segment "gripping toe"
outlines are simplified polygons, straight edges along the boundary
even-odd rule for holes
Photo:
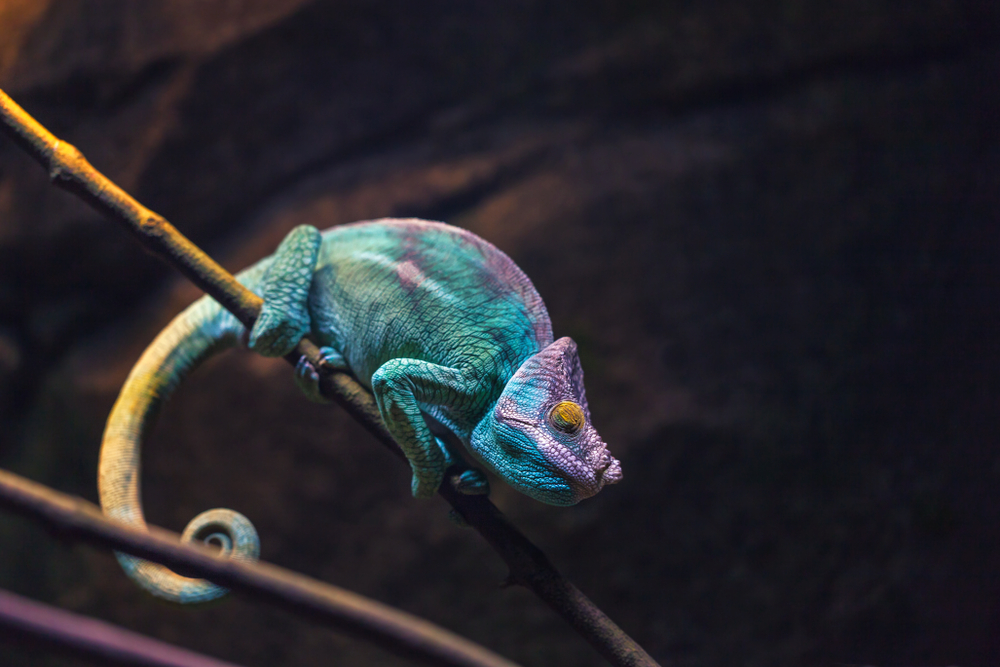
[[[449,480],[455,489],[460,493],[464,495],[489,495],[489,483],[487,477],[482,471],[470,468],[457,475],[453,475]]]
[[[322,395],[319,384],[320,378],[319,374],[310,362],[304,356],[299,359],[295,369],[295,381],[297,385],[310,401],[321,403],[330,403],[329,399]],[[341,370],[349,370],[344,357],[332,347],[321,347],[319,351],[325,362],[334,368]]]

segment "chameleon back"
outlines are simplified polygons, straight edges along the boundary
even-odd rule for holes
[[[440,223],[411,219],[407,220],[378,220],[334,227],[323,233],[323,241],[315,272],[309,310],[316,342],[339,349],[360,381],[370,386],[372,374],[386,361],[393,358],[413,358],[455,368],[472,369],[497,383],[497,394],[523,361],[553,341],[551,322],[541,298],[525,274],[501,250],[465,230]]]

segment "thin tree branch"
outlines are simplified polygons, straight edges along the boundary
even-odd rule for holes
[[[247,327],[251,327],[260,309],[261,299],[241,285],[209,256],[195,246],[164,219],[143,206],[91,166],[76,148],[57,139],[0,90],[0,122],[17,143],[43,165],[55,185],[75,193],[98,210],[124,225],[145,247],[175,268],[228,309]],[[657,663],[633,640],[554,568],[544,554],[513,526],[486,497],[459,494],[446,482],[438,491],[472,527],[476,529],[499,554],[510,569],[509,581],[527,587],[570,623],[582,636],[612,664],[618,667],[657,667]],[[345,409],[384,445],[401,458],[405,458],[383,424],[372,395],[350,375],[330,368],[323,360],[314,344],[304,339],[286,359],[294,365],[303,354],[321,373],[321,391]]]
[[[138,634],[109,623],[63,610],[19,596],[0,589],[0,636],[9,636],[18,644],[37,644],[48,650],[55,649],[73,656],[97,661],[101,664],[119,665],[131,667],[238,667],[232,663],[219,660]]]
[[[454,667],[517,667],[515,664],[476,644],[427,621],[356,594],[265,562],[244,562],[226,558],[198,543],[181,543],[176,534],[154,526],[143,532],[106,518],[98,507],[80,498],[58,492],[4,470],[0,470],[0,506],[37,520],[60,536],[114,549],[176,568],[246,595],[315,619],[370,641],[397,654],[433,665],[448,665]]]

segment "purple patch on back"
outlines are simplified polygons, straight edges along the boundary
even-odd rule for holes
[[[487,270],[500,277],[500,281],[513,288],[525,305],[536,337],[543,348],[553,342],[553,334],[550,320],[542,298],[522,270],[506,255],[490,244],[489,248],[492,252],[485,253],[484,257]]]
[[[536,337],[543,349],[553,341],[551,323],[542,298],[524,272],[504,253],[494,245],[464,229],[449,226],[448,230],[464,244],[475,249],[482,258],[483,274],[482,284],[486,287],[493,289],[497,295],[507,294],[509,290],[513,290],[524,304]]]
[[[443,223],[416,219],[398,219],[392,221],[400,239],[401,252],[398,258],[399,265],[397,272],[401,286],[410,294],[426,277],[425,270],[433,275],[432,267],[422,266],[427,257],[421,246],[427,242],[423,234],[429,227],[436,227],[452,236],[456,242],[475,251],[482,258],[481,271],[478,282],[481,286],[492,291],[497,296],[508,295],[512,290],[524,305],[536,338],[542,348],[553,342],[551,323],[543,301],[527,276],[506,254],[489,242],[464,229]]]
[[[423,282],[426,278],[425,274],[419,269],[413,261],[400,261],[396,266],[396,272],[401,288],[408,294],[412,294]]]

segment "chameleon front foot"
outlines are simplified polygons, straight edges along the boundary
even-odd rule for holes
[[[461,473],[450,476],[448,482],[460,493],[466,495],[489,495],[489,484],[485,473],[476,469],[467,469]],[[471,528],[471,526],[457,510],[451,509],[448,514],[449,520],[460,528]]]
[[[309,400],[319,403],[329,403],[330,401],[321,394],[319,384],[320,377],[318,372],[304,356],[299,359],[295,369],[295,382],[299,388]],[[344,358],[338,351],[331,347],[321,347],[319,351],[326,363],[339,370],[348,370],[348,366]]]
[[[489,483],[487,477],[482,471],[470,468],[459,474],[452,475],[449,480],[455,490],[464,495],[489,495]]]

